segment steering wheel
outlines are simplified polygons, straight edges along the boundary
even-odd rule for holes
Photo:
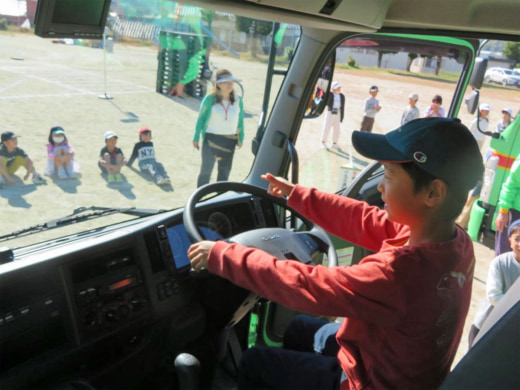
[[[220,193],[231,191],[246,193],[268,200],[295,214],[310,230],[303,232],[296,232],[292,230],[283,228],[261,228],[238,234],[228,239],[228,241],[264,250],[278,258],[295,258],[303,262],[310,262],[312,253],[317,249],[327,253],[329,267],[338,266],[337,255],[333,244],[327,233],[321,228],[289,207],[285,199],[273,196],[267,193],[266,189],[243,183],[235,182],[216,182],[199,187],[190,197],[184,210],[183,219],[187,234],[191,242],[195,243],[205,239],[203,232],[199,229],[195,221],[195,207],[199,200],[210,193]]]
[[[296,215],[309,229],[308,231],[297,232],[291,229],[279,228],[261,228],[252,230],[235,235],[226,240],[263,250],[280,259],[296,259],[305,263],[311,263],[311,254],[318,250],[327,253],[328,259],[328,267],[337,266],[338,262],[336,251],[330,238],[324,230],[296,212],[288,206],[285,199],[273,196],[267,193],[266,189],[243,183],[233,182],[216,182],[199,187],[190,197],[184,209],[183,220],[188,237],[193,244],[206,238],[195,222],[195,206],[204,196],[214,193],[221,193],[231,191],[250,194],[269,201],[280,206]],[[248,291],[237,286],[231,285],[226,304],[218,310],[219,320],[212,321],[228,328],[238,323],[253,307],[261,297],[256,293]]]

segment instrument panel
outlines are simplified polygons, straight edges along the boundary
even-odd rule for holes
[[[7,388],[22,388],[54,379],[54,371],[73,370],[80,366],[90,375],[94,376],[124,362],[132,356],[156,358],[157,351],[166,348],[175,351],[203,334],[205,325],[205,313],[197,297],[197,283],[191,273],[186,251],[190,244],[182,223],[182,210],[177,210],[108,227],[89,235],[67,237],[32,251],[15,251],[15,261],[0,266],[0,383]],[[278,224],[274,209],[269,202],[247,195],[197,208],[196,217],[202,232],[207,239],[223,239],[244,231]],[[104,351],[102,360],[97,353],[98,349]]]

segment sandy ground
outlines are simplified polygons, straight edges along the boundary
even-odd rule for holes
[[[105,86],[103,67],[103,52],[98,49],[53,44],[32,36],[12,36],[0,33],[0,117],[2,121],[2,131],[11,130],[21,134],[20,145],[33,159],[39,171],[43,171],[46,159],[44,146],[50,127],[59,124],[64,127],[76,151],[83,175],[77,180],[51,180],[44,186],[16,184],[0,191],[1,234],[68,214],[77,206],[128,206],[169,209],[183,206],[193,189],[200,164],[200,156],[191,146],[192,124],[187,131],[186,123],[195,124],[199,101],[192,98],[167,98],[154,92],[157,65],[156,49],[115,45],[114,53],[107,55],[107,81]],[[370,85],[377,84],[380,89],[379,100],[383,108],[376,118],[375,132],[383,133],[398,126],[410,92],[420,93],[419,108],[423,114],[434,93],[449,97],[455,85],[402,76],[377,74],[372,71],[338,71],[335,78],[343,85],[347,106],[340,142],[343,152],[320,150],[319,145],[323,117],[303,121],[297,146],[300,154],[301,182],[332,191],[336,191],[343,167],[350,164],[360,168],[367,162],[353,152],[349,141],[351,132],[360,126],[363,103]],[[161,189],[134,170],[124,168],[126,182],[119,186],[110,186],[100,176],[96,163],[99,151],[103,144],[103,133],[109,129],[119,134],[119,145],[129,156],[141,125],[152,128],[158,158],[169,172],[174,187]],[[246,138],[244,147],[237,152],[230,180],[241,180],[248,174],[253,158],[250,145],[258,124],[262,97],[252,91],[263,91],[265,65],[248,63],[246,67],[238,58],[212,56],[211,60],[218,68],[227,67],[242,79],[245,88],[246,122]],[[492,251],[476,242],[477,263],[472,303],[457,361],[467,349],[467,333],[479,301],[484,298],[487,268],[493,256]],[[520,104],[520,91],[494,86],[481,90],[481,101],[491,104],[490,127],[496,127],[502,107],[511,107],[516,112]],[[462,106],[459,117],[469,126],[473,117]],[[67,234],[85,228],[68,226]],[[37,241],[47,240],[49,233],[41,233]],[[280,81],[276,78],[273,87],[275,92]],[[114,99],[99,99],[106,94]],[[447,108],[451,102],[445,101],[443,105]],[[113,222],[104,218],[103,224]],[[18,242],[9,245],[22,245]]]

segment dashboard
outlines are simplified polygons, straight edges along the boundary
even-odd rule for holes
[[[171,356],[202,336],[207,328],[208,316],[205,305],[212,304],[200,299],[201,281],[191,273],[186,252],[190,244],[182,223],[182,209],[130,221],[75,236],[71,236],[16,250],[14,261],[0,265],[0,386],[4,388],[53,387],[57,384],[80,378],[111,387],[123,387],[139,378],[162,357]],[[271,202],[249,195],[236,195],[207,201],[199,205],[195,215],[201,230],[207,239],[223,239],[255,228],[280,226],[279,218]],[[121,369],[125,374],[124,380],[120,377]]]

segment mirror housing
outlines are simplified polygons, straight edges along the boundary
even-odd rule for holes
[[[479,102],[479,92],[477,89],[473,89],[469,97],[465,99],[465,103],[467,107],[468,112],[472,114],[474,114],[478,106]]]
[[[314,86],[314,89],[310,97],[304,117],[305,118],[314,118],[320,116],[325,109],[328,97],[330,93],[330,86],[332,82],[336,57],[334,50],[327,60]]]
[[[481,88],[484,80],[486,69],[487,69],[488,59],[483,57],[477,57],[475,61],[472,73],[469,82],[469,84],[472,88],[477,90]]]

